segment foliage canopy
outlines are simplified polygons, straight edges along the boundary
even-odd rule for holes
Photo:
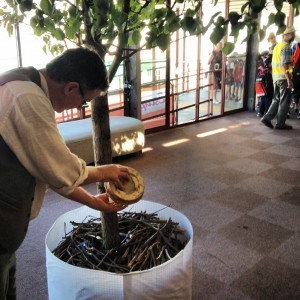
[[[282,10],[284,0],[273,0],[277,12],[269,14],[268,24],[262,28],[258,28],[257,18],[260,12],[268,7],[267,0],[249,0],[245,2],[239,11],[231,11],[226,19],[217,11],[206,25],[202,23],[201,10],[205,0],[101,0],[7,0],[5,5],[0,8],[0,25],[5,26],[9,34],[12,34],[16,23],[21,23],[30,20],[29,24],[34,29],[34,34],[41,37],[45,43],[44,51],[49,51],[54,54],[60,53],[70,42],[77,46],[88,45],[92,47],[103,57],[108,53],[122,60],[140,50],[152,48],[157,46],[163,51],[167,49],[172,39],[172,34],[179,29],[186,31],[189,35],[205,34],[210,26],[214,27],[210,38],[213,44],[218,43],[227,33],[234,37],[234,43],[228,42],[224,44],[223,53],[228,54],[234,50],[234,44],[237,40],[240,30],[247,28],[247,40],[254,31],[259,30],[260,39],[263,39],[267,27],[273,24],[277,24],[279,34],[285,30],[285,15]],[[299,0],[288,0],[295,10],[295,15],[299,15]],[[124,49],[130,49],[125,56]],[[219,0],[213,0],[215,6]]]

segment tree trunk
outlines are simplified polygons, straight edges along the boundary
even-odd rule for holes
[[[244,94],[247,100],[247,108],[250,112],[255,110],[255,97],[256,95],[255,90],[255,86],[257,66],[257,60],[259,52],[259,45],[258,28],[252,32],[247,43],[247,48],[245,72],[245,78],[246,86],[244,83]],[[261,18],[261,14],[257,15],[258,14],[252,14],[252,19],[254,20],[256,18],[257,23],[260,24]]]
[[[95,165],[101,165],[110,164],[112,161],[111,136],[110,133],[109,114],[108,99],[107,95],[103,97],[99,97],[92,101],[92,112],[93,134],[94,149],[95,161]],[[117,213],[101,213],[102,225],[102,233],[104,241],[104,246],[106,249],[110,249],[120,244],[121,240],[119,234],[118,226]],[[103,183],[97,183],[97,193],[104,193],[105,191]]]

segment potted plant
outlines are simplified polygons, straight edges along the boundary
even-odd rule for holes
[[[105,249],[101,231],[102,224],[100,219],[90,216],[97,216],[98,212],[87,207],[82,207],[60,216],[49,231],[46,237],[46,258],[49,299],[80,299],[84,298],[107,299],[190,299],[192,294],[192,226],[185,216],[173,209],[149,201],[141,200],[144,192],[144,182],[142,177],[134,168],[129,168],[130,180],[124,183],[124,189],[120,190],[114,183],[106,183],[106,190],[111,201],[128,205],[127,210],[118,214],[119,233],[122,238],[120,245],[110,249]]]
[[[46,239],[46,260],[49,300],[63,299],[67,300],[82,299],[122,299],[126,300],[133,299],[170,299],[187,300],[192,298],[192,249],[193,233],[191,224],[187,218],[179,212],[169,207],[149,201],[141,200],[141,201],[127,208],[126,212],[140,212],[157,213],[160,220],[169,220],[170,218],[185,230],[186,246],[176,256],[171,258],[162,264],[142,271],[134,271],[127,273],[122,273],[83,268],[67,263],[59,258],[52,252],[60,243],[66,232],[72,231],[72,223],[76,222],[80,223],[84,220],[88,221],[87,216],[97,216],[98,212],[85,206],[67,213],[59,217],[47,234]]]

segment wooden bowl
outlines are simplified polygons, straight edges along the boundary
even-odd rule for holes
[[[113,183],[111,182],[106,182],[105,184],[106,192],[110,199],[115,202],[121,204],[125,205],[129,205],[137,202],[142,198],[144,191],[144,181],[140,174],[134,169],[130,167],[128,167],[130,176],[129,180],[123,182],[124,186],[124,190],[119,189],[119,187]]]

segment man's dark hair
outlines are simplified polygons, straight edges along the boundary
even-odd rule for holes
[[[84,91],[96,89],[100,89],[105,92],[109,86],[107,71],[106,67],[104,63],[97,53],[93,51],[86,48],[76,48],[74,49],[69,49],[64,52],[46,65],[46,70],[49,77],[54,80],[60,82],[78,82],[82,90]]]

